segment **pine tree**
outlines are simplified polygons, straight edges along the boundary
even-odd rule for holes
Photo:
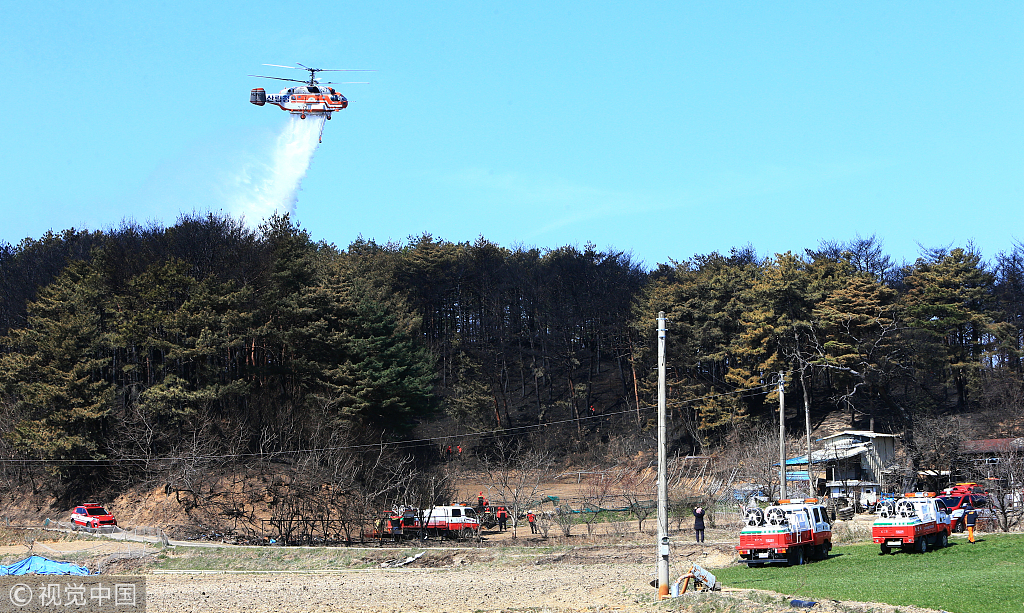
[[[979,253],[971,249],[956,248],[951,251],[936,250],[917,260],[912,271],[905,279],[908,289],[904,302],[909,326],[918,332],[916,352],[925,375],[932,375],[932,379],[920,379],[923,386],[947,381],[954,387],[956,408],[967,411],[970,401],[970,389],[978,384],[977,376],[983,360],[997,342],[991,330],[994,289],[994,276],[986,270]]]
[[[27,327],[11,330],[3,343],[9,350],[0,356],[0,383],[6,396],[13,399],[17,418],[14,428],[4,435],[12,448],[24,457],[60,461],[51,465],[55,473],[65,475],[92,471],[88,461],[106,458],[104,435],[113,396],[110,374],[112,353],[111,336],[108,326],[110,317],[104,308],[103,294],[99,276],[88,263],[72,262],[54,282],[40,290],[38,299],[28,304]],[[72,460],[86,461],[81,464],[66,462]]]

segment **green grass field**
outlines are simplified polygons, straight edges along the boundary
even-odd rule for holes
[[[836,599],[916,606],[959,613],[981,613],[1024,612],[1024,535],[1010,534],[986,535],[971,546],[964,538],[955,538],[947,548],[920,554],[901,553],[882,556],[878,545],[868,543],[834,547],[829,559],[796,567],[776,567],[750,568],[734,566],[714,571],[722,583],[730,587],[764,589],[812,600]]]

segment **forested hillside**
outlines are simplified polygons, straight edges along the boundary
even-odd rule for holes
[[[1017,432],[1024,414],[1024,245],[986,261],[973,246],[926,251],[914,264],[894,264],[872,237],[761,258],[751,248],[701,255],[646,270],[628,254],[567,246],[551,249],[501,247],[485,240],[456,244],[424,236],[385,246],[361,239],[344,249],[314,241],[287,217],[271,219],[254,232],[237,220],[210,215],[184,217],[172,227],[126,225],[104,232],[67,231],[0,247],[0,440],[4,486],[71,495],[84,487],[118,489],[141,483],[166,483],[168,490],[189,490],[214,466],[279,461],[295,466],[303,457],[311,484],[347,480],[352,491],[380,479],[380,454],[429,472],[449,444],[464,444],[466,455],[486,456],[494,441],[515,439],[575,462],[601,462],[625,440],[650,441],[656,379],[655,316],[667,313],[669,392],[673,453],[707,453],[741,437],[777,406],[776,383],[782,372],[790,410],[842,411],[852,425],[903,434],[922,459],[948,441],[931,426],[951,415],[972,415],[995,435]]]

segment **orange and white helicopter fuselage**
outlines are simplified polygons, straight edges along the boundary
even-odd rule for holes
[[[347,108],[348,100],[340,93],[329,87],[321,85],[302,85],[287,88],[276,94],[267,94],[263,88],[255,88],[251,90],[250,101],[253,105],[262,106],[269,103],[303,119],[310,115],[324,115],[327,119],[331,119],[331,113]]]

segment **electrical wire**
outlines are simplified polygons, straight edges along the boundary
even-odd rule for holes
[[[203,460],[231,460],[343,451],[362,451],[379,447],[400,450],[435,444],[444,445],[447,441],[479,438],[529,432],[560,425],[656,410],[658,406],[646,405],[613,412],[567,419],[539,424],[534,424],[455,435],[447,435],[387,443],[381,443],[319,447],[291,450],[221,454],[202,454],[153,457],[149,456],[85,459],[60,459],[0,458],[0,464],[35,465],[85,465],[98,467],[109,466],[125,462],[142,463],[168,463]],[[743,397],[775,388],[776,382],[753,387],[707,395],[692,399],[673,401],[674,406],[686,406],[720,397],[733,396]]]

